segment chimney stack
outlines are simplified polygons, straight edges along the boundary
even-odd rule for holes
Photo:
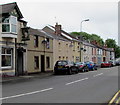
[[[55,28],[55,34],[57,35],[61,35],[61,25],[58,25],[58,23],[56,23]]]

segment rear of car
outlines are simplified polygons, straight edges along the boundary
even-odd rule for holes
[[[120,64],[120,60],[116,60],[116,66],[119,66]]]
[[[115,60],[111,60],[110,59],[109,64],[110,62],[112,67],[116,65],[116,61]]]
[[[101,67],[111,67],[113,65],[109,62],[102,62],[101,65]]]
[[[88,69],[87,65],[83,62],[78,62],[76,63],[75,63],[78,68],[79,72],[83,72],[88,71]]]
[[[97,70],[97,67],[95,63],[91,61],[87,62],[86,61],[86,65],[87,65],[89,70]]]
[[[65,60],[60,60],[58,61],[57,61],[54,67],[54,72],[55,74],[62,73],[62,72],[65,73],[72,74],[72,72],[74,72],[78,73],[78,69],[77,68],[74,64],[75,63]]]

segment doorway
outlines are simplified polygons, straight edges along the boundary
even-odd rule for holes
[[[18,49],[17,52],[17,73],[18,77],[19,75],[23,75],[24,74],[23,65],[23,52]]]
[[[45,72],[45,56],[43,55],[41,55],[41,72]]]

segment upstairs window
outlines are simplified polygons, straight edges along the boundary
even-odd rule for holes
[[[8,32],[13,33],[17,33],[17,17],[13,16],[9,16],[11,17],[3,17],[2,20],[2,32]]]
[[[34,47],[38,47],[38,36],[34,36]]]
[[[49,38],[46,38],[47,40],[46,48],[49,49],[50,47],[50,42]]]

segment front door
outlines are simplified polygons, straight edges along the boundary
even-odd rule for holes
[[[18,50],[17,51],[17,75],[23,75],[23,52]]]
[[[41,72],[45,72],[45,59],[44,55],[41,55]]]

